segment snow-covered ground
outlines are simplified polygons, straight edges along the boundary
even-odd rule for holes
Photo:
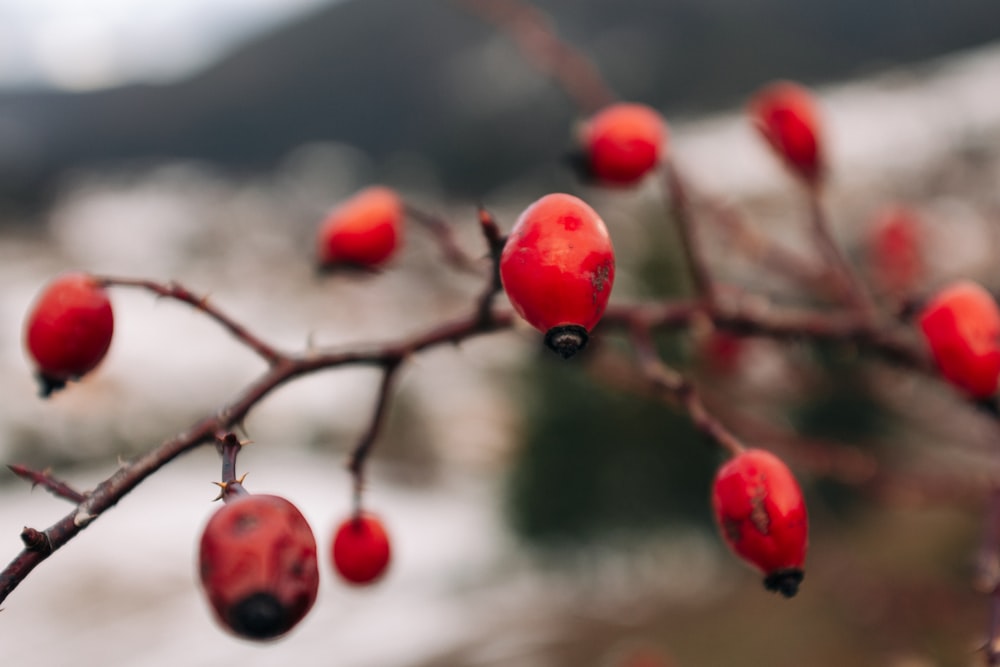
[[[5,665],[275,665],[402,666],[420,663],[468,641],[482,641],[490,627],[553,603],[572,607],[576,579],[536,568],[506,531],[500,509],[502,470],[520,426],[508,368],[526,358],[534,337],[527,333],[471,342],[421,355],[403,375],[400,390],[445,471],[429,485],[408,483],[391,460],[375,460],[367,504],[387,518],[397,552],[391,573],[380,586],[360,592],[338,584],[327,566],[317,607],[289,637],[266,647],[234,640],[214,626],[196,585],[193,548],[208,514],[218,467],[214,451],[198,451],[166,467],[34,572],[9,598],[0,617]],[[69,268],[161,279],[179,278],[280,345],[339,344],[394,339],[466,309],[479,286],[437,265],[433,249],[415,230],[402,262],[376,280],[319,283],[311,273],[309,245],[322,194],[289,189],[280,176],[260,189],[218,178],[202,167],[177,165],[129,177],[87,177],[65,191],[51,214],[52,238],[10,235],[0,245],[0,461],[85,462],[55,470],[83,489],[113,471],[116,458],[145,450],[228,399],[262,368],[252,355],[187,308],[136,292],[115,292],[117,335],[109,358],[93,376],[50,401],[38,401],[20,345],[20,322],[34,294],[50,275]],[[971,204],[935,203],[939,216],[969,229],[987,229],[999,202],[1000,45],[906,72],[896,72],[819,91],[833,150],[835,190],[908,194],[907,185],[976,148],[986,154],[979,178],[994,185],[993,194]],[[333,524],[348,510],[349,481],[340,464],[366,419],[378,378],[364,370],[345,370],[299,381],[266,400],[246,424],[256,443],[240,460],[252,490],[286,495],[303,510],[325,551]],[[719,116],[673,123],[672,152],[701,188],[738,199],[759,197],[787,181],[737,111]],[[617,595],[704,596],[707,580],[719,577],[712,554],[694,537],[682,536],[655,543],[625,559],[609,550],[586,575],[613,582],[595,588],[613,610]],[[0,548],[13,557],[24,525],[44,528],[69,510],[63,502],[19,483],[0,485]],[[942,254],[980,267],[996,250],[981,234],[960,248],[942,236]],[[332,173],[350,172],[351,151],[327,146],[321,163]],[[508,636],[493,643],[492,664],[517,664],[517,641]],[[651,192],[602,196],[612,214]],[[522,202],[497,202],[503,220],[512,220]],[[478,248],[474,222],[459,234],[469,248]]]

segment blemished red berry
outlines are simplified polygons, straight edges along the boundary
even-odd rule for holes
[[[315,538],[305,518],[293,504],[279,496],[246,494],[231,499],[210,518],[201,537],[199,555],[199,569],[202,585],[217,619],[224,627],[240,637],[257,640],[275,639],[291,630],[313,606],[318,592],[319,576]]]
[[[805,88],[793,82],[779,81],[762,88],[750,100],[748,110],[752,123],[790,170],[812,185],[817,185],[822,179],[825,169],[825,157],[818,110],[812,94]]]
[[[373,186],[360,191],[334,209],[322,222],[317,237],[318,259],[321,269],[344,268],[375,269],[387,262],[394,254],[402,242],[405,210],[402,200],[394,190],[381,186]]]
[[[81,273],[70,273],[59,276],[47,285],[36,299],[26,319],[24,334],[25,345],[35,367],[43,396],[64,387],[67,381],[77,379],[94,369],[104,358],[110,346],[114,328],[113,311],[107,292],[94,277]]]
[[[715,517],[724,540],[734,553],[760,570],[765,575],[764,586],[789,598],[795,595],[802,580],[808,539],[807,513],[801,489],[787,466],[775,455],[761,449],[748,449],[735,456],[718,470],[713,484],[712,503]]]
[[[583,126],[581,140],[590,173],[597,181],[609,184],[630,185],[638,182],[659,164],[668,138],[667,125],[660,114],[648,106],[634,103],[618,103],[609,106],[597,113]]]
[[[1000,310],[991,294],[975,282],[964,280],[952,284],[942,290],[927,303],[918,315],[919,326],[940,372],[948,381],[975,398],[986,398],[996,393],[1000,371]]]
[[[905,206],[894,206],[882,210],[873,217],[867,245],[869,263],[875,283],[886,293],[898,297],[904,297],[915,289],[925,273],[923,228],[915,212]]]
[[[380,519],[368,512],[346,519],[336,530],[331,547],[331,558],[335,569],[345,581],[357,585],[364,585],[374,583],[385,573],[391,559],[391,548],[388,536]]]
[[[500,273],[503,287],[515,310],[530,324],[545,334],[546,345],[567,359],[586,344],[589,333],[603,315],[612,289],[615,273],[614,252],[608,231],[598,214],[582,200],[567,194],[549,194],[534,202],[522,213],[508,237],[500,258]]]

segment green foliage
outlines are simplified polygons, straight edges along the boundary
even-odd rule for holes
[[[595,540],[606,534],[646,530],[677,522],[707,524],[712,520],[706,499],[718,454],[702,443],[685,416],[660,402],[614,390],[588,376],[580,361],[565,363],[547,352],[532,365],[525,383],[537,390],[529,397],[528,424],[523,449],[510,478],[508,507],[514,528],[528,540],[544,543],[572,540]]]

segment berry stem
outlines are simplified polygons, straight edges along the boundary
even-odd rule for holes
[[[501,256],[506,240],[492,214],[481,205],[477,208],[481,231],[486,242],[491,263],[490,279],[477,300],[476,311],[477,319],[485,325],[491,316],[496,295],[501,292],[503,288],[500,271],[500,264]]]
[[[385,421],[394,381],[397,370],[402,366],[403,358],[398,358],[387,361],[383,366],[383,372],[376,399],[375,409],[369,424],[352,453],[348,465],[348,469],[354,479],[354,502],[356,512],[360,512],[362,491],[364,486],[364,466],[368,459]]]

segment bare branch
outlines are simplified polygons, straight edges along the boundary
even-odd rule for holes
[[[442,218],[418,208],[410,203],[405,203],[405,209],[406,215],[431,233],[435,241],[441,249],[442,256],[449,265],[463,272],[475,275],[481,275],[482,271],[480,264],[463,249],[457,241],[453,227]]]
[[[12,464],[7,466],[16,475],[32,483],[32,487],[41,486],[57,497],[79,504],[86,499],[86,495],[74,489],[66,483],[56,478],[47,470],[39,472],[19,464]]]
[[[271,365],[277,364],[285,355],[269,344],[265,342],[242,325],[210,303],[207,296],[198,296],[176,282],[160,283],[151,280],[103,276],[94,276],[104,286],[133,287],[149,291],[160,297],[173,299],[190,305],[217,322],[239,341],[251,349]]]
[[[364,466],[368,459],[386,418],[390,398],[394,379],[397,371],[403,363],[403,358],[388,360],[383,369],[383,373],[376,399],[374,413],[368,426],[352,453],[347,467],[354,479],[354,494],[356,510],[360,512],[360,500],[364,482]]]

